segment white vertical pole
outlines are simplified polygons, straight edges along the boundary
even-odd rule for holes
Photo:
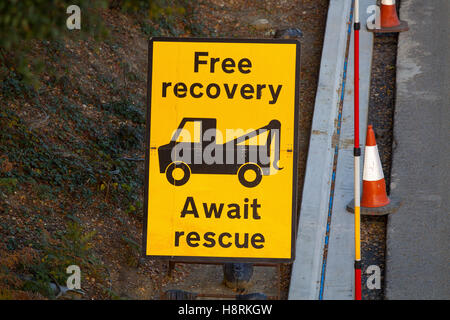
[[[359,13],[359,0],[354,0],[354,38],[354,59],[355,57],[354,66],[354,135],[355,133],[354,142],[354,200],[355,204],[354,221],[355,249],[354,273],[355,277],[355,300],[361,300],[361,259],[360,236],[360,160],[361,150],[359,144],[359,32],[360,28]]]

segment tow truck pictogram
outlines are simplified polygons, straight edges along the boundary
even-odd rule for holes
[[[217,132],[216,128],[217,120],[213,118],[183,118],[169,143],[158,148],[160,173],[165,173],[168,181],[175,186],[181,186],[187,183],[191,174],[237,174],[239,180],[242,185],[249,188],[255,187],[262,181],[262,175],[271,175],[271,169],[282,170],[277,166],[280,158],[281,123],[277,120],[271,120],[267,125],[238,137],[223,144],[216,144]],[[198,141],[178,141],[183,129],[188,123],[197,123],[201,128],[201,133]],[[215,150],[222,150],[221,155],[216,154],[214,159],[220,158],[213,163],[209,163],[203,156],[206,147]],[[265,144],[257,145],[248,143],[249,139],[267,133],[267,139]],[[181,169],[178,174],[174,173],[177,169]]]

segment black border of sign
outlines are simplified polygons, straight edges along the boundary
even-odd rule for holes
[[[300,41],[293,39],[242,39],[220,38],[182,38],[160,37],[153,37],[149,39],[148,56],[147,95],[146,128],[145,155],[145,191],[142,246],[142,255],[146,258],[155,258],[173,261],[184,262],[232,262],[265,263],[292,263],[295,258],[295,251],[297,224],[298,208],[298,148],[299,100],[300,60]],[[147,241],[148,203],[149,167],[150,145],[151,98],[153,45],[154,42],[200,42],[223,43],[262,43],[285,44],[296,44],[296,50],[295,90],[295,108],[294,131],[294,155],[293,160],[294,164],[293,173],[292,219],[291,236],[291,259],[275,258],[261,258],[227,257],[183,256],[156,255],[147,255],[146,248]]]

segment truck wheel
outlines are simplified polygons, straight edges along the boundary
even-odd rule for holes
[[[172,184],[176,186],[181,186],[185,184],[189,180],[190,176],[190,171],[189,167],[185,164],[180,162],[176,163],[172,162],[167,168],[166,173],[166,177],[168,181]]]
[[[246,187],[251,188],[256,186],[261,182],[262,178],[262,172],[260,168],[256,165],[254,164],[245,164],[239,169],[238,174],[238,178],[241,184]]]

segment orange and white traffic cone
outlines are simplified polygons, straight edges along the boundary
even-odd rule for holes
[[[372,29],[367,30],[377,33],[392,33],[399,32],[408,31],[409,29],[408,23],[405,21],[399,20],[397,13],[396,6],[396,0],[381,0],[380,27]]]
[[[396,199],[390,199],[387,195],[386,188],[386,184],[375,138],[375,134],[372,125],[368,125],[366,140],[364,159],[363,178],[362,195],[360,204],[362,215],[383,215],[395,212],[402,203]],[[350,212],[354,212],[354,200],[346,207]]]
[[[372,125],[368,125],[366,140],[364,159],[363,178],[363,184],[361,202],[361,207],[367,207],[374,208],[388,205],[390,202],[386,192],[386,185],[377,146],[376,143],[374,131]]]

